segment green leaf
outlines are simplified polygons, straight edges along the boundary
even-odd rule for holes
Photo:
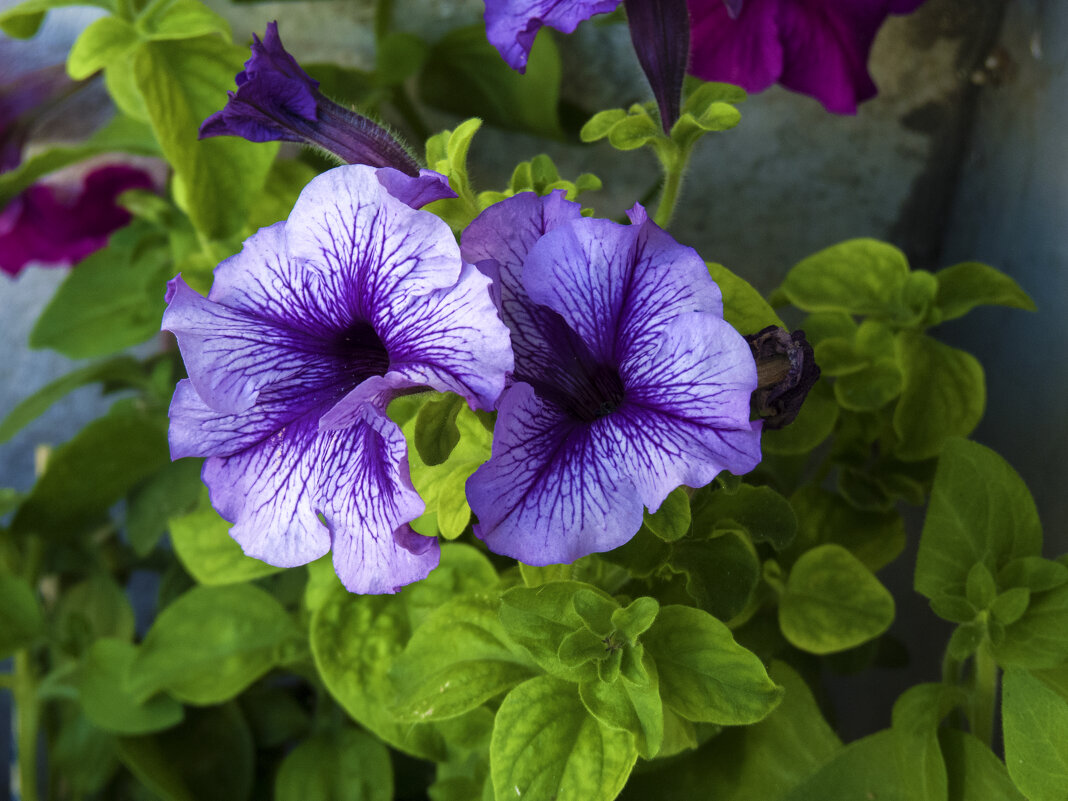
[[[30,335],[29,343],[32,348],[50,348],[72,358],[85,358],[106,355],[141,342],[158,333],[164,308],[164,285],[173,273],[166,239],[145,225],[136,223],[112,235],[107,247],[89,256],[70,272],[37,321]]]
[[[198,0],[169,0],[169,2],[148,5],[136,21],[137,30],[142,37],[151,40],[190,39],[219,32],[228,42],[231,38],[230,24],[225,19]]]
[[[252,585],[239,584],[225,587],[195,587],[164,608],[151,627],[129,672],[129,690],[141,700],[162,689],[184,702],[200,705],[216,704],[233,697],[277,664],[284,654],[283,645],[299,635],[284,607],[267,592]]]
[[[621,108],[614,108],[601,111],[597,113],[584,124],[580,131],[580,139],[586,143],[591,143],[607,137],[613,127],[627,116],[627,112]]]
[[[405,649],[394,662],[391,675],[396,688],[397,706],[394,711],[398,720],[414,722],[455,717],[469,711],[531,677],[538,671],[521,650],[510,643],[498,618],[499,600],[493,596],[481,594],[453,599],[431,614],[413,634]]]
[[[247,49],[234,46],[214,34],[190,39],[145,42],[138,49],[133,60],[133,72],[138,90],[143,97],[151,124],[165,156],[175,170],[175,198],[180,208],[187,213],[197,230],[210,239],[224,239],[241,231],[247,220],[253,200],[261,191],[278,147],[277,143],[252,143],[236,137],[216,137],[198,142],[199,126],[205,118],[222,107],[247,54]]]
[[[894,617],[894,602],[892,596],[864,564],[843,547],[828,543],[805,552],[791,569],[779,606],[779,621],[783,633],[794,646],[813,653],[825,654],[848,649],[874,638],[886,631]]]
[[[1008,669],[1004,676],[1002,709],[1005,755],[1008,772],[1016,785],[1030,801],[1063,801],[1065,789],[1068,785],[1068,699],[1033,674],[1019,669]]]
[[[441,550],[441,564],[424,581],[403,588],[397,596],[360,596],[348,594],[337,581],[312,615],[310,630],[312,653],[319,673],[329,691],[351,717],[388,744],[414,756],[437,760],[445,759],[447,749],[442,727],[446,724],[464,722],[468,716],[435,724],[409,724],[398,722],[390,710],[394,691],[388,675],[393,663],[403,650],[413,631],[431,612],[458,595],[491,590],[498,583],[496,572],[486,558],[470,546],[446,543]]]
[[[1034,592],[1040,592],[1056,588],[1068,582],[1068,566],[1060,563],[1037,556],[1026,556],[1008,562],[997,574],[998,587],[1024,587]]]
[[[929,598],[944,594],[964,595],[968,572],[980,561],[994,574],[1013,559],[1038,555],[1041,549],[1042,533],[1035,505],[1025,484],[1016,472],[995,452],[979,444],[952,438],[947,443],[938,465],[919,547],[914,584],[916,590]]]
[[[1006,668],[1012,666],[1035,669],[1055,667],[1068,659],[1068,639],[1063,635],[1068,629],[1068,585],[1061,585],[1055,589],[1032,595],[1026,613],[1015,622],[1006,626],[1004,640],[994,646],[994,655],[999,665]]]
[[[766,486],[754,486],[742,484],[735,493],[713,490],[704,490],[695,495],[692,502],[692,529],[695,535],[701,537],[714,536],[716,531],[744,529],[755,542],[770,542],[776,550],[782,550],[794,539],[797,527],[796,517],[788,501],[774,490]]]
[[[584,627],[586,623],[575,608],[574,600],[577,594],[586,592],[601,593],[591,585],[573,581],[555,581],[533,588],[515,587],[502,594],[499,616],[508,637],[526,649],[541,668],[555,676],[574,681],[590,678],[591,665],[587,663],[572,667],[562,663],[558,655],[561,645],[569,634]]]
[[[965,597],[977,610],[985,610],[989,608],[997,593],[997,587],[994,577],[984,563],[978,562],[971,567],[966,578],[965,589]]]
[[[183,566],[199,584],[214,586],[235,584],[278,572],[279,568],[245,555],[240,546],[230,535],[231,524],[220,516],[210,505],[207,489],[201,485],[196,509],[184,515],[170,519],[169,527],[175,552]]]
[[[79,711],[75,714],[65,715],[55,739],[49,746],[49,764],[54,776],[62,776],[64,784],[73,797],[98,796],[115,773],[118,768],[114,738],[91,723],[83,713]]]
[[[986,627],[977,623],[965,622],[954,630],[947,645],[947,652],[955,659],[962,661],[973,655],[982,644],[986,636]]]
[[[641,638],[646,650],[655,660],[659,676],[661,697],[664,704],[688,720],[733,725],[749,724],[761,720],[772,711],[782,698],[782,689],[769,678],[760,660],[752,653],[736,643],[729,629],[709,614],[697,609],[681,606],[664,606],[651,629]]]
[[[582,682],[579,686],[580,699],[589,713],[607,727],[631,733],[635,736],[638,752],[643,758],[650,759],[660,751],[664,733],[664,711],[659,694],[655,663],[646,656],[643,662],[645,676],[644,681],[634,682],[622,674],[615,682],[607,683],[597,680]]]
[[[608,140],[611,145],[618,150],[626,151],[640,148],[652,140],[660,138],[663,134],[655,121],[643,111],[639,113],[632,113],[614,125],[609,133]]]
[[[497,51],[486,39],[484,24],[451,30],[432,46],[419,78],[419,97],[431,106],[463,116],[478,115],[490,124],[553,138],[562,136],[557,110],[561,75],[560,57],[551,35],[547,31],[537,37],[531,50],[525,74],[519,74],[505,64]]]
[[[994,599],[989,608],[995,619],[1005,625],[1009,625],[1020,619],[1027,610],[1031,595],[1030,590],[1022,587],[1015,587],[1000,594]]]
[[[779,801],[869,801],[874,798],[880,801],[916,801],[909,793],[895,760],[886,758],[895,750],[894,733],[890,730],[884,730],[849,744],[821,768],[779,799]]]
[[[120,737],[117,741],[120,758],[135,776],[157,797],[166,801],[247,801],[251,796],[253,784],[254,746],[247,725],[234,704],[222,706],[187,710],[184,722],[168,730],[144,737]]]
[[[902,784],[908,790],[910,798],[916,801],[936,801],[947,797],[947,774],[937,736],[939,724],[954,706],[965,700],[963,691],[940,684],[928,683],[913,686],[898,698],[894,705],[892,715],[892,730],[894,737],[894,754]]]
[[[0,30],[13,38],[24,39],[32,38],[37,32],[44,18],[46,12],[53,9],[74,6],[92,6],[112,10],[114,6],[106,0],[27,0],[11,8],[5,9],[0,15]]]
[[[65,538],[77,534],[102,516],[137,483],[163,466],[168,460],[165,421],[139,413],[128,406],[89,424],[73,439],[57,449],[50,455],[45,472],[38,480],[29,496],[21,505],[12,523],[12,530]]]
[[[0,444],[8,441],[16,433],[43,413],[56,402],[72,391],[87,384],[98,382],[111,382],[134,385],[143,383],[143,373],[138,362],[131,357],[124,356],[81,367],[51,382],[20,402],[0,423]]]
[[[86,79],[99,70],[109,65],[114,61],[123,57],[139,43],[138,31],[128,22],[118,17],[106,16],[92,22],[79,36],[72,47],[67,62],[67,71],[71,78],[78,80]]]
[[[16,651],[29,645],[43,632],[44,622],[39,602],[33,590],[25,580],[18,576],[7,573],[0,573],[0,660],[6,659]]]
[[[897,512],[876,512],[860,510],[846,502],[837,494],[813,485],[806,485],[792,495],[790,501],[798,521],[798,537],[788,553],[801,553],[819,544],[832,543],[846,548],[872,572],[877,571],[895,559],[903,550],[905,543],[905,532],[903,520]]]
[[[982,417],[986,400],[985,380],[982,367],[972,355],[938,342],[925,335],[906,331],[899,334],[900,362],[904,375],[904,388],[894,412],[893,425],[899,441],[894,451],[898,458],[908,461],[915,461],[939,456],[948,438],[969,435]]]
[[[769,326],[786,327],[774,310],[753,286],[720,264],[710,262],[706,262],[710,275],[719,287],[723,296],[724,317],[735,329],[745,334],[754,334]]]
[[[496,799],[521,798],[531,801],[551,801],[555,799],[582,799],[586,801],[612,801],[623,787],[637,758],[637,750],[629,733],[606,727],[588,714],[577,695],[575,685],[547,676],[531,679],[510,692],[497,712],[490,749],[491,773]]]
[[[996,305],[1033,311],[1036,307],[1029,295],[1009,276],[990,266],[975,262],[967,262],[948,267],[935,274],[938,286],[935,302],[939,317],[938,322],[958,318],[980,305]]]
[[[428,466],[439,465],[446,461],[459,441],[460,433],[456,423],[457,416],[466,403],[460,396],[450,393],[443,397],[431,401],[422,406],[416,418],[414,432],[414,443],[421,459]]]
[[[55,618],[55,635],[64,649],[71,654],[83,654],[98,638],[107,637],[126,642],[132,641],[135,629],[135,621],[132,608],[123,588],[107,573],[95,573],[88,578],[66,589],[60,598]]]
[[[644,517],[645,524],[657,537],[666,542],[673,542],[682,538],[689,532],[691,521],[690,499],[684,488],[680,487],[668,494],[664,501],[655,513],[645,512]]]
[[[727,728],[695,752],[673,760],[654,762],[632,776],[620,801],[645,801],[656,798],[673,799],[714,799],[718,801],[777,801],[784,792],[812,774],[841,750],[842,744],[825,719],[811,691],[800,676],[784,662],[773,661],[769,667],[769,676],[784,687],[785,692],[782,703],[762,721],[749,726]]]
[[[275,801],[310,801],[320,799],[335,801],[390,801],[393,797],[393,774],[388,751],[383,744],[367,733],[356,729],[344,728],[333,732],[316,735],[302,742],[285,756],[275,777]]]
[[[948,801],[1024,801],[1024,798],[1012,783],[1004,763],[973,734],[947,728],[939,731],[939,740],[948,778]]]
[[[202,459],[183,458],[165,465],[132,490],[127,501],[126,533],[134,550],[139,556],[145,556],[152,551],[159,538],[167,527],[169,519],[190,511],[196,504],[203,487],[201,476]]]
[[[833,390],[829,382],[818,380],[808,394],[796,419],[784,428],[776,430],[763,430],[761,440],[761,446],[765,453],[789,455],[809,454],[833,432],[839,415],[839,406],[834,397]]]
[[[898,301],[909,275],[909,266],[904,254],[892,245],[872,239],[854,239],[833,246],[804,259],[791,269],[780,289],[795,306],[809,312],[840,312],[889,318],[898,312]]]
[[[877,411],[898,397],[902,392],[904,384],[903,375],[897,364],[890,361],[883,361],[839,377],[834,384],[835,397],[841,407],[853,411]]]
[[[969,601],[958,595],[949,594],[937,596],[931,600],[931,607],[934,612],[945,620],[958,623],[966,623],[974,620],[980,610],[976,609]]]
[[[169,728],[182,720],[184,712],[180,703],[165,695],[157,695],[139,703],[125,687],[125,678],[137,655],[137,647],[121,640],[105,638],[96,641],[85,656],[78,683],[81,705],[88,718],[103,730],[119,734],[141,734]]]
[[[761,573],[760,562],[753,546],[743,532],[727,531],[709,541],[683,541],[673,547],[669,563],[671,569],[686,576],[686,590],[699,607],[722,621],[729,621],[745,609],[760,578]]]

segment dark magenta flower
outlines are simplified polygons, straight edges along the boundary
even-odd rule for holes
[[[744,338],[723,320],[721,294],[698,255],[649,221],[639,205],[631,213],[632,225],[581,217],[579,205],[565,201],[561,192],[542,198],[526,192],[489,207],[463,232],[462,256],[493,277],[502,316],[512,335],[515,365],[511,383],[501,396],[491,458],[467,481],[468,499],[479,520],[474,532],[495,551],[534,565],[570,562],[588,553],[613,549],[627,542],[641,526],[644,506],[655,511],[671,491],[680,485],[703,486],[724,469],[740,474],[752,470],[760,460],[760,422],[750,423],[750,396],[757,385],[756,363]]]
[[[153,180],[148,173],[140,169],[123,165],[111,165],[98,168],[87,174],[82,183],[71,186],[40,183],[33,185],[10,201],[0,212],[0,271],[16,276],[28,264],[35,262],[53,265],[71,265],[105,246],[110,234],[130,221],[130,214],[115,201],[127,189],[153,189]]]
[[[236,78],[237,90],[230,93],[226,107],[205,119],[200,129],[200,138],[224,135],[237,136],[254,142],[281,141],[299,142],[322,148],[348,163],[393,168],[412,176],[419,175],[419,164],[389,132],[369,119],[326,98],[318,89],[319,84],[307,74],[284,48],[279,38],[276,22],[270,22],[262,41],[254,35],[250,58]]]
[[[247,554],[281,567],[305,564],[331,551],[339,578],[353,592],[388,593],[426,576],[440,557],[437,539],[419,536],[407,525],[425,509],[409,478],[406,439],[384,412],[391,398],[418,388],[457,392],[476,408],[491,409],[513,364],[508,335],[489,296],[489,279],[462,260],[450,228],[432,214],[415,210],[389,193],[372,167],[346,165],[319,175],[306,186],[288,219],[253,234],[239,253],[219,265],[209,297],[198,295],[178,277],[171,282],[163,327],[176,335],[190,376],[178,384],[170,410],[171,457],[207,456],[202,475],[218,513],[234,524],[231,533]]]
[[[719,0],[688,0],[691,17],[691,74],[705,80],[731,83],[757,93],[777,82],[794,91],[816,97],[830,112],[855,114],[858,103],[875,95],[877,90],[867,70],[868,55],[876,34],[888,15],[910,13],[920,6],[924,0],[731,0],[729,5]]]

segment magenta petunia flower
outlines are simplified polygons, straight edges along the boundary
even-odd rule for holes
[[[477,408],[492,409],[512,364],[509,337],[489,296],[489,279],[462,261],[452,233],[438,217],[411,208],[388,192],[370,166],[345,166],[321,174],[304,189],[287,221],[260,230],[246,241],[243,251],[220,264],[209,297],[203,298],[177,278],[171,284],[162,327],[176,334],[190,377],[178,385],[170,410],[171,457],[207,456],[202,475],[217,511],[234,524],[231,533],[249,555],[279,566],[303,565],[332,550],[335,569],[346,587],[357,593],[388,593],[424,577],[439,561],[437,539],[419,536],[407,525],[425,509],[409,480],[405,438],[384,411],[391,397],[420,388],[456,392]]]
[[[80,185],[69,186],[39,183],[32,186],[11,200],[0,212],[0,270],[14,276],[31,263],[38,262],[51,265],[69,265],[104,247],[111,233],[127,224],[131,218],[130,213],[115,202],[119,195],[129,189],[153,189],[153,180],[148,173],[140,169],[123,165],[111,165],[98,168],[87,174]]]
[[[208,117],[200,127],[200,138],[224,135],[241,137],[253,142],[284,141],[300,142],[322,148],[348,163],[393,168],[413,177],[420,174],[419,165],[409,152],[386,130],[369,119],[326,98],[318,89],[319,83],[310,77],[284,48],[278,34],[276,22],[269,22],[262,41],[254,34],[250,58],[236,77],[237,91],[229,93],[229,100],[223,109]],[[440,197],[456,197],[451,191]]]
[[[698,255],[648,220],[640,205],[631,211],[631,226],[581,217],[578,204],[567,202],[559,192],[543,199],[527,192],[487,208],[464,232],[460,251],[493,278],[503,318],[511,333],[516,363],[511,383],[501,396],[491,459],[467,481],[468,499],[479,520],[474,531],[492,550],[534,565],[570,562],[588,553],[613,549],[627,542],[641,526],[644,505],[654,511],[678,485],[703,486],[724,469],[740,474],[752,470],[760,459],[760,423],[749,421],[750,396],[757,385],[756,364],[746,340],[723,320],[721,294]]]
[[[690,72],[701,79],[736,84],[751,92],[759,92],[777,82],[794,91],[815,97],[832,113],[855,114],[858,103],[875,95],[877,90],[866,67],[873,40],[888,15],[910,13],[920,6],[924,0],[734,0],[728,5],[720,0],[688,0],[691,17],[691,51]]]

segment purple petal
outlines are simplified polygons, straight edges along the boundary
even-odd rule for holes
[[[728,11],[728,12],[732,19],[736,19],[741,12],[746,0],[723,0],[724,4]]]
[[[724,4],[705,0],[689,0],[691,19],[691,51],[690,70],[692,74],[706,81],[719,81],[738,85],[750,92],[760,92],[772,85],[783,75],[784,53],[780,37],[779,0],[748,0],[735,20]]]
[[[562,357],[561,339],[567,339],[566,327],[555,313],[530,301],[520,279],[524,262],[530,249],[546,232],[570,221],[580,219],[581,205],[565,200],[562,190],[545,197],[523,193],[490,206],[471,223],[461,237],[461,251],[465,260],[473,263],[494,279],[494,292],[505,323],[511,332],[517,380],[528,380],[559,371],[559,362]]]
[[[682,98],[683,80],[688,66],[690,43],[690,28],[686,0],[625,0],[629,29],[636,54],[656,98],[664,131],[669,133],[679,116]]]
[[[235,523],[230,532],[248,555],[285,568],[307,563],[333,549],[336,572],[349,591],[365,593],[394,593],[400,586],[425,577],[438,561],[438,549],[432,545],[415,554],[408,531],[395,538],[394,531],[422,513],[424,507],[408,479],[406,443],[398,428],[380,413],[368,407],[363,421],[345,430],[320,432],[313,416],[298,418],[275,435],[231,457],[213,457],[206,460],[202,476],[210,489],[212,503],[222,516]]]
[[[512,68],[524,73],[532,44],[542,25],[547,25],[563,33],[571,33],[582,22],[597,14],[612,12],[622,0],[486,0],[485,19],[488,39]]]
[[[422,169],[417,177],[412,177],[399,170],[388,168],[381,168],[377,174],[378,180],[390,194],[415,209],[421,208],[427,204],[438,200],[456,198],[457,194],[450,187],[446,176],[430,170]]]
[[[722,316],[721,292],[709,276],[707,267],[693,249],[680,245],[652,222],[626,226],[606,220],[584,218],[546,233],[531,250],[524,265],[522,279],[531,300],[554,309],[585,342],[599,361],[625,367],[631,361],[649,360],[658,349],[665,326],[681,313],[704,310]]]
[[[467,499],[479,520],[473,530],[493,551],[533,565],[568,563],[589,553],[610,550],[628,541],[642,523],[642,505],[635,493],[634,484],[615,463],[612,441],[602,435],[607,426],[578,426],[555,406],[540,399],[529,385],[517,382],[502,393],[493,445],[493,455],[467,482]]]

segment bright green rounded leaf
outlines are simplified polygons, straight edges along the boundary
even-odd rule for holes
[[[744,334],[754,334],[769,326],[786,327],[771,306],[751,284],[722,265],[712,262],[706,262],[711,277],[719,287],[722,294],[724,313],[724,317],[735,329]]]
[[[679,487],[670,493],[655,513],[645,512],[644,517],[645,524],[658,537],[666,542],[673,542],[682,538],[689,532],[691,521],[690,497],[683,488]]]
[[[939,733],[939,741],[948,777],[948,796],[951,801],[1025,801],[1023,796],[1012,783],[1004,763],[974,735],[951,728],[944,728]]]
[[[839,413],[839,406],[833,395],[833,389],[828,381],[817,381],[806,397],[797,418],[783,429],[762,431],[761,448],[767,453],[787,455],[809,454],[833,432]]]
[[[414,443],[421,459],[428,466],[439,465],[447,460],[460,439],[460,432],[456,424],[456,418],[465,402],[460,396],[449,393],[422,406],[417,415],[414,428]]]
[[[1002,699],[1002,713],[1006,764],[1010,775],[1016,785],[1030,801],[1063,801],[1068,783],[1068,698],[1033,674],[1020,669],[1010,669],[1005,672]]]
[[[720,490],[706,489],[693,497],[691,509],[693,534],[698,537],[713,536],[716,531],[745,530],[754,542],[769,542],[778,550],[786,548],[796,535],[797,521],[789,502],[771,487],[742,484],[733,494]]]
[[[1052,560],[1045,559],[1039,556],[1025,556],[1008,562],[997,574],[997,585],[1002,588],[1023,587],[1035,592],[1040,592],[1056,588],[1068,582],[1068,566]]]
[[[663,741],[664,731],[664,711],[658,689],[658,681],[654,662],[646,656],[644,681],[632,682],[622,676],[614,682],[606,683],[599,680],[583,682],[579,685],[579,694],[582,702],[591,715],[607,727],[628,732],[634,735],[639,753],[644,758],[649,759],[657,754]]]
[[[0,573],[0,660],[5,659],[18,650],[31,644],[43,630],[44,622],[39,602],[33,590],[25,580],[18,576],[6,573]]]
[[[169,728],[182,721],[183,706],[167,695],[158,694],[140,704],[126,688],[126,677],[137,655],[137,647],[117,639],[105,638],[96,641],[85,656],[78,681],[80,702],[88,718],[103,730],[120,734],[140,734]]]
[[[1030,602],[1031,592],[1025,587],[1014,587],[1000,594],[994,599],[989,608],[994,617],[1004,625],[1009,625],[1020,619],[1026,611]]]
[[[128,642],[134,637],[135,621],[131,605],[122,587],[107,573],[97,573],[65,590],[60,597],[55,622],[55,631],[58,639],[70,653],[81,653],[98,638],[109,637]]]
[[[993,650],[997,663],[1003,667],[1015,666],[1033,669],[1052,668],[1068,660],[1068,637],[1064,636],[1068,628],[1068,585],[1062,585],[1052,590],[1032,594],[1027,608],[1022,617],[1005,627],[1004,640],[996,643]]]
[[[883,361],[839,377],[834,384],[835,397],[842,408],[858,412],[875,411],[887,405],[902,393],[904,382],[903,375],[896,363],[889,361]]]
[[[287,754],[278,769],[275,779],[275,801],[317,801],[321,799],[333,801],[390,801],[393,797],[393,773],[387,748],[379,741],[367,733],[356,729],[347,728],[317,735],[303,741]]]
[[[537,671],[523,651],[510,643],[498,618],[499,601],[494,595],[481,594],[455,598],[430,614],[413,634],[404,651],[395,659],[390,673],[398,700],[394,712],[398,720],[416,723],[459,716],[533,676]]]
[[[833,543],[846,548],[873,572],[879,570],[898,556],[905,546],[905,533],[903,520],[898,512],[875,512],[858,509],[833,492],[811,485],[805,485],[789,498],[798,520],[798,537],[788,553],[801,553],[818,544]]]
[[[138,32],[131,24],[118,17],[106,16],[92,22],[79,36],[72,47],[67,62],[67,71],[71,78],[78,80],[86,79],[99,70],[109,65],[112,61],[124,56],[139,43]]]
[[[753,545],[743,532],[729,530],[712,539],[704,541],[685,541],[674,546],[668,564],[673,571],[681,573],[686,577],[686,590],[699,607],[722,621],[729,621],[745,609],[759,580],[761,573],[760,561]]]
[[[795,306],[810,312],[841,312],[860,315],[893,316],[903,287],[909,274],[909,266],[904,254],[892,245],[872,239],[853,239],[823,250],[803,260],[791,269],[780,289]]]
[[[777,800],[782,801],[897,801],[917,801],[910,793],[893,758],[888,758],[895,748],[893,731],[887,729],[848,744],[818,770]]]
[[[129,688],[136,698],[143,699],[162,689],[186,702],[199,705],[216,704],[233,697],[277,664],[282,655],[283,645],[298,634],[293,622],[278,600],[265,591],[252,585],[238,584],[224,587],[195,586],[161,611],[144,640],[129,673]]]
[[[936,471],[930,502],[920,541],[915,574],[915,589],[929,598],[945,594],[964,595],[968,575],[975,564],[983,562],[993,573],[1016,558],[1038,556],[1041,550],[1042,532],[1036,508],[1028,488],[1010,465],[993,451],[980,444],[952,438],[946,445]]]
[[[779,606],[779,621],[783,633],[794,646],[813,653],[825,654],[848,649],[874,638],[885,632],[893,620],[895,608],[892,596],[863,563],[842,546],[827,544],[807,551],[796,562],[790,572]]]
[[[588,143],[596,141],[608,136],[615,124],[627,117],[626,110],[619,108],[600,111],[589,119],[583,126],[580,132],[581,141]]]
[[[689,606],[663,606],[654,624],[640,639],[646,650],[655,660],[659,677],[661,697],[664,704],[688,720],[733,725],[751,724],[766,717],[782,699],[782,689],[771,680],[758,657],[735,642],[729,628],[706,612]]]
[[[976,262],[965,262],[941,270],[935,274],[938,284],[935,302],[941,322],[963,316],[977,306],[986,305],[996,305],[1033,311],[1035,304],[1026,292],[1009,276],[990,266]]]
[[[642,147],[649,141],[662,135],[656,123],[645,113],[631,114],[614,125],[609,132],[608,140],[612,146],[619,150],[632,150]]]
[[[230,25],[225,19],[198,0],[171,0],[163,3],[150,5],[137,19],[137,29],[144,38],[153,40],[190,39],[213,33],[220,33],[228,42],[231,37]]]
[[[904,461],[916,461],[939,456],[948,438],[969,435],[982,418],[986,401],[985,377],[982,366],[972,355],[941,343],[923,334],[905,331],[899,335],[899,362],[904,375],[904,385],[894,413],[893,428],[899,439],[894,454]]]
[[[587,712],[580,699],[575,685],[549,676],[543,676],[526,681],[508,694],[497,713],[490,748],[491,775],[497,801],[514,798],[529,801],[612,801],[623,787],[638,756],[632,734],[602,725]]]
[[[206,489],[202,489],[197,507],[193,512],[171,519],[169,526],[175,552],[185,569],[201,584],[214,586],[240,583],[278,572],[279,568],[247,556],[229,533],[232,524],[225,520],[211,507]]]
[[[994,600],[997,594],[997,587],[994,577],[984,563],[978,562],[969,570],[965,584],[965,597],[972,606],[979,610],[986,610]]]

